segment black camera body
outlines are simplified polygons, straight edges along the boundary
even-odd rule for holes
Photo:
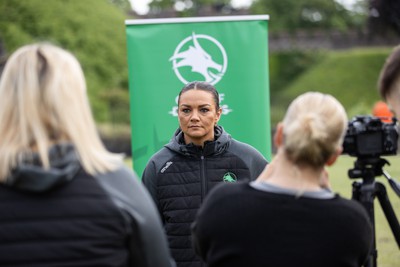
[[[362,158],[377,158],[383,155],[393,155],[397,154],[397,147],[399,134],[397,128],[397,121],[394,117],[391,123],[385,123],[380,120],[380,118],[366,115],[368,116],[356,116],[350,121],[349,121],[347,130],[343,144],[343,154],[348,154],[351,156]]]

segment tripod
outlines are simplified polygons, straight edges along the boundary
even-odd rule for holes
[[[367,260],[365,267],[377,267],[377,254],[375,229],[374,206],[374,198],[378,197],[379,202],[386,218],[389,224],[398,246],[400,247],[400,226],[395,213],[388,197],[385,186],[381,183],[375,181],[375,177],[383,174],[388,179],[389,183],[398,196],[400,197],[400,184],[390,177],[390,175],[381,168],[386,164],[390,165],[387,160],[379,157],[374,158],[358,158],[354,164],[354,168],[349,170],[348,175],[351,178],[362,178],[362,182],[357,181],[352,183],[352,199],[353,199],[361,203],[366,209],[373,228],[373,246]]]

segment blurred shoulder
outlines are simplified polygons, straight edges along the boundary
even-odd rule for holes
[[[258,156],[263,157],[261,153],[254,147],[251,145],[237,140],[233,138],[232,137],[231,143],[229,149],[231,152],[240,153],[250,153]]]
[[[366,210],[362,204],[356,200],[344,198],[337,194],[336,197],[339,208],[338,210],[345,216],[351,216],[351,217],[355,216],[364,220],[369,220],[368,218],[368,214]]]
[[[141,187],[138,175],[134,171],[123,164],[122,163],[119,167],[112,171],[104,173],[97,174],[96,177],[100,183],[104,186],[116,189],[119,191],[128,191],[125,189],[127,186],[128,189],[133,190],[137,189]]]

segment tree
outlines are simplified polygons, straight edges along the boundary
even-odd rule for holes
[[[129,0],[109,0],[110,4],[111,3],[126,13],[130,13],[129,12],[132,8],[131,4]]]
[[[271,17],[271,22],[269,28],[272,32],[281,31],[286,31],[293,32],[300,29],[305,30],[327,30],[334,29],[345,30],[351,27],[355,24],[350,11],[346,9],[340,4],[333,0],[262,0],[258,0],[250,7],[253,14],[269,14]]]
[[[51,1],[33,0],[26,1],[12,0],[0,1],[0,49],[9,54],[19,47],[26,44],[41,41],[48,41],[67,49],[76,55],[84,69],[88,86],[88,92],[95,117],[98,122],[110,121],[111,113],[109,106],[110,101],[116,101],[114,96],[104,93],[111,90],[118,91],[118,95],[123,95],[126,97],[119,97],[120,105],[125,107],[129,104],[128,89],[128,75],[126,57],[126,46],[124,22],[126,18],[124,13],[114,4],[117,2],[122,4],[124,0],[115,1],[105,0],[100,1],[96,0],[75,1],[55,0]],[[119,123],[129,123],[129,115],[115,117]],[[107,95],[111,99],[105,99]],[[125,110],[128,115],[129,110]]]
[[[233,9],[230,4],[231,0],[152,0],[149,5],[150,8],[149,15],[150,16],[156,17],[163,13],[163,16],[167,15],[184,17],[188,16],[215,15],[224,15],[232,13]]]
[[[386,35],[391,33],[389,32],[394,32],[398,35],[400,35],[400,1],[396,0],[369,0],[369,9],[368,28],[370,35]]]
[[[300,29],[308,31],[313,30],[325,30],[336,29],[345,31],[349,28],[357,26],[364,22],[365,14],[362,14],[360,20],[360,13],[350,11],[334,0],[254,0],[250,8],[247,12],[241,12],[241,14],[267,14],[271,16],[271,22],[269,28],[270,31],[274,32],[278,31],[293,32]],[[148,16],[153,17],[163,16],[163,17],[186,16],[221,15],[228,15],[238,13],[231,5],[231,0],[152,0],[150,4],[150,10]]]

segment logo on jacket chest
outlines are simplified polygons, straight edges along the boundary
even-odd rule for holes
[[[223,182],[230,183],[237,182],[237,178],[235,174],[231,172],[228,172],[224,174],[223,179],[222,177]]]

